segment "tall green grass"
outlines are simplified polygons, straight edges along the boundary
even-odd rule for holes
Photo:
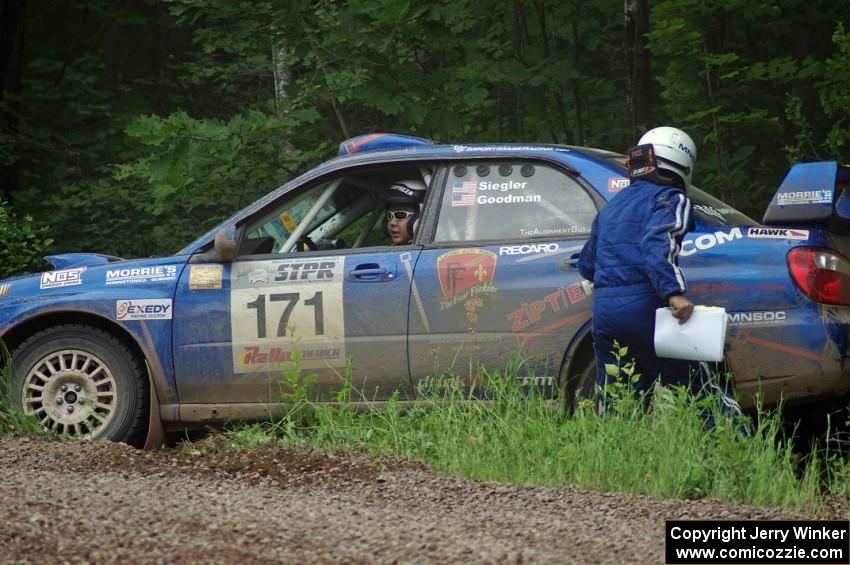
[[[23,435],[42,434],[43,429],[35,417],[25,415],[21,408],[13,402],[10,395],[12,390],[12,375],[10,355],[4,345],[0,341],[0,438],[12,434]]]
[[[604,416],[599,415],[590,401],[583,401],[573,415],[564,411],[562,402],[543,397],[517,377],[516,366],[505,370],[481,371],[486,402],[474,398],[483,394],[463,387],[450,374],[431,382],[412,404],[398,402],[394,396],[388,403],[355,410],[350,382],[341,391],[336,405],[311,404],[304,394],[288,394],[296,400],[280,421],[234,427],[227,433],[233,447],[262,445],[271,441],[326,450],[364,450],[371,454],[423,460],[439,471],[476,479],[551,486],[572,485],[599,490],[648,494],[670,498],[708,498],[759,505],[817,509],[832,492],[847,497],[850,474],[841,454],[814,451],[803,459],[784,437],[778,413],[761,412],[749,436],[741,434],[740,425],[715,413],[717,425],[710,429],[706,426],[705,403],[694,402],[683,388],[657,389],[648,411],[624,384],[610,391],[612,400]],[[290,373],[289,388],[295,383]]]

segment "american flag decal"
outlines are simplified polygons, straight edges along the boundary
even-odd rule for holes
[[[474,197],[475,199],[476,182],[472,181],[460,182],[462,181],[454,181],[452,188],[452,207],[469,206],[473,206],[475,202]]]

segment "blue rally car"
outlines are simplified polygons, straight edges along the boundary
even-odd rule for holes
[[[614,193],[629,187],[622,155],[593,149],[539,145],[442,145],[411,137],[377,133],[342,142],[339,155],[267,195],[170,257],[125,260],[93,253],[49,256],[53,271],[0,281],[0,335],[12,355],[11,397],[52,432],[154,445],[167,429],[230,419],[264,418],[277,409],[283,365],[299,356],[302,369],[318,376],[311,389],[317,400],[333,400],[350,361],[354,387],[369,399],[382,400],[399,390],[402,400],[414,398],[418,383],[448,368],[472,386],[478,366],[501,367],[521,355],[524,360],[519,376],[546,390],[564,389],[568,399],[592,389],[594,364],[590,330],[591,301],[574,266],[596,213]],[[728,309],[726,360],[746,408],[760,392],[768,404],[779,399],[806,403],[845,394],[850,388],[846,365],[850,312],[850,237],[850,197],[846,192],[850,170],[830,161],[793,166],[773,198],[761,225],[697,188],[691,190],[697,229],[685,237],[680,260],[689,281],[689,296],[696,302]],[[385,226],[387,188],[399,179],[414,179],[427,189],[411,244],[391,246]]]

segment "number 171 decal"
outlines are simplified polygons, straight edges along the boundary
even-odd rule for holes
[[[291,360],[294,349],[301,352],[303,369],[345,365],[345,348],[343,306],[343,279],[344,257],[284,259],[235,263],[231,271],[231,293],[230,302],[234,373],[272,372],[281,370],[281,363]]]

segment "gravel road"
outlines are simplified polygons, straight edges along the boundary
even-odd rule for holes
[[[663,563],[664,519],[771,519],[803,517],[793,512],[730,505],[711,501],[677,501],[566,488],[525,487],[442,477],[417,464],[392,462],[378,463],[358,456],[324,455],[313,452],[265,447],[249,452],[223,451],[192,457],[175,448],[144,453],[122,444],[86,444],[0,439],[0,563],[489,563]]]

